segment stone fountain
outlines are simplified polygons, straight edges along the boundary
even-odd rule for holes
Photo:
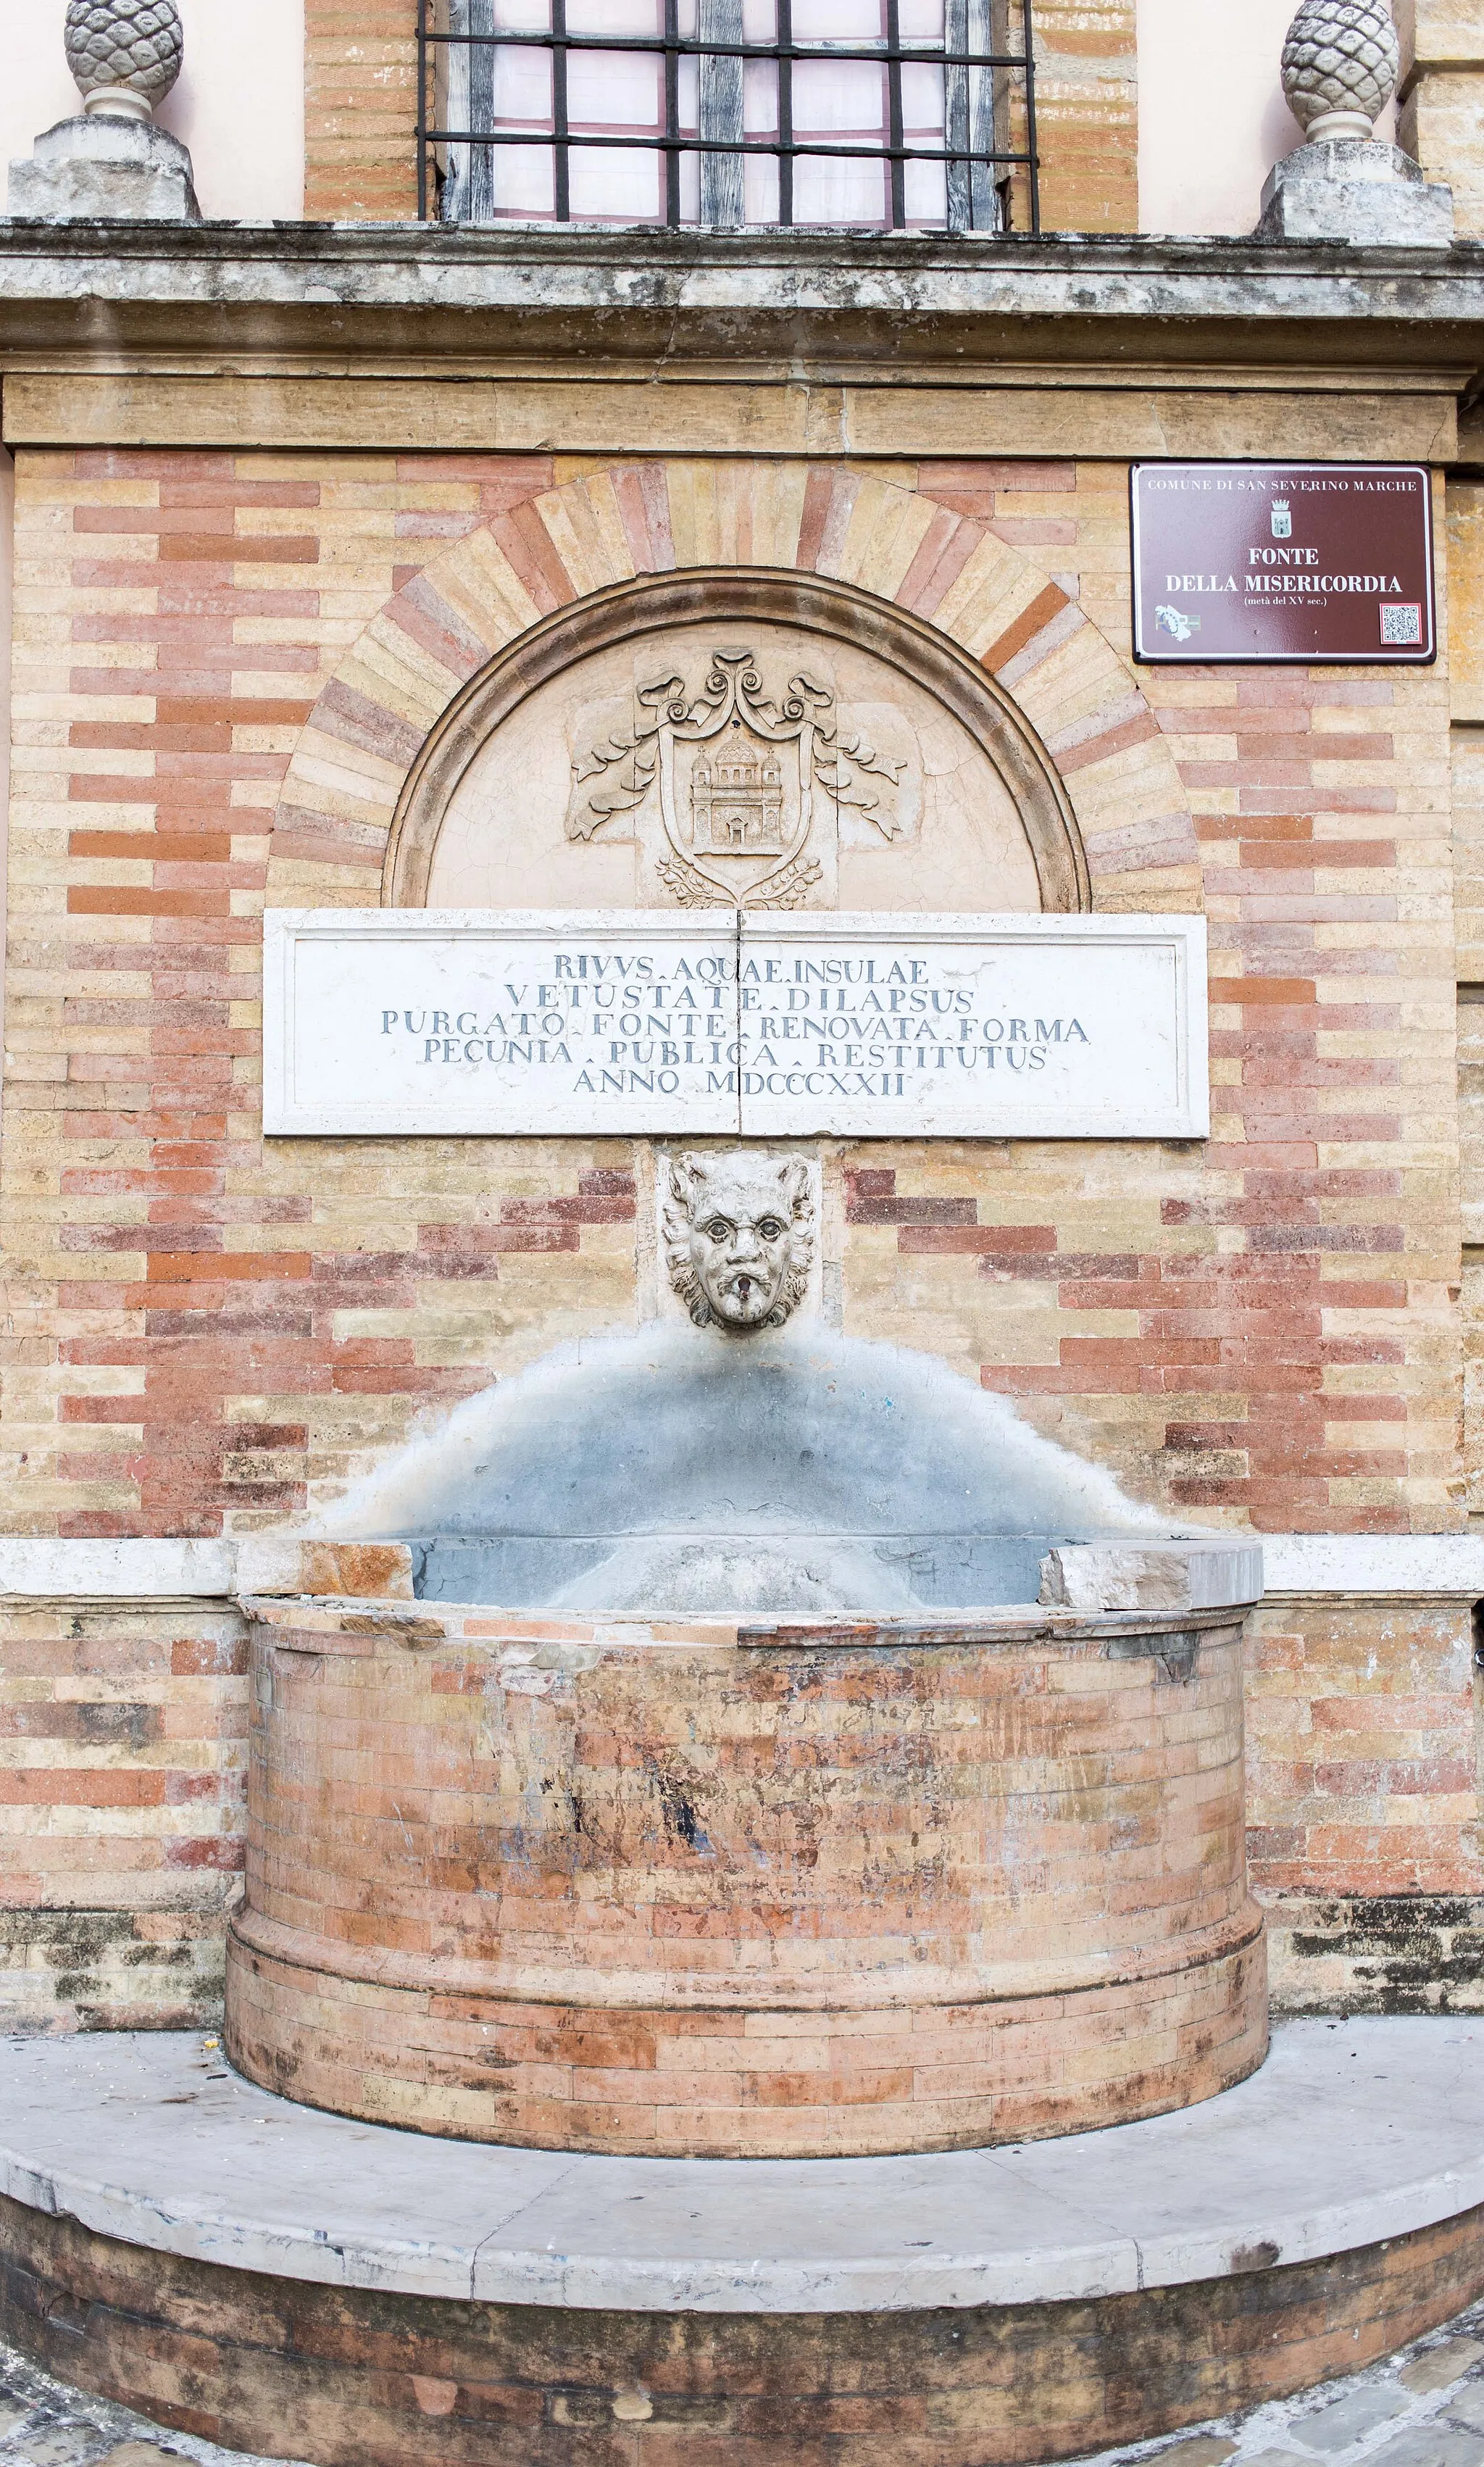
[[[230,1944],[228,2048],[243,2072],[301,2101],[448,2136],[588,2151],[749,2156],[903,2152],[1023,2140],[1190,2105],[1250,2073],[1268,2047],[1262,1920],[1247,1890],[1243,1823],[1242,1606],[1261,1590],[1257,1552],[1172,1530],[941,1364],[893,1345],[842,1337],[818,1307],[812,1166],[800,1154],[715,1150],[667,1160],[660,1231],[675,1308],[644,1328],[573,1346],[477,1397],[342,1504],[309,1579],[300,1546],[261,1545],[256,1631],[249,1884]],[[377,1544],[383,1595],[343,1599],[293,1589],[343,1585]]]

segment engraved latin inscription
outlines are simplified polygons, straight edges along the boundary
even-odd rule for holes
[[[266,1126],[271,1131],[728,1134],[766,1139],[833,1131],[844,1136],[1200,1136],[1206,1118],[1203,927],[1199,919],[861,917],[769,918],[528,912],[270,917]],[[765,776],[713,780],[712,836],[772,828]]]

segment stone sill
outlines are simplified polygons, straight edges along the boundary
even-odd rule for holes
[[[238,1555],[297,1548],[289,1536],[267,1535],[218,1540],[111,1540],[0,1539],[0,1599],[13,1604],[48,1600],[157,1603],[193,1599],[232,1600],[238,1591]],[[1484,1534],[1405,1535],[1251,1534],[1236,1531],[1209,1536],[1211,1545],[1243,1553],[1259,1547],[1265,1563],[1268,1600],[1346,1597],[1407,1601],[1484,1599]],[[242,1573],[257,1580],[251,1562]]]

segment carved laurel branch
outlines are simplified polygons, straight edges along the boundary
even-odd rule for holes
[[[657,876],[683,908],[735,905],[723,886],[713,883],[696,868],[677,856],[665,856],[656,862]]]
[[[573,763],[573,787],[565,826],[570,839],[589,841],[613,815],[633,810],[644,801],[658,774],[660,731],[667,726],[680,742],[699,742],[717,735],[735,712],[766,741],[790,743],[810,728],[815,778],[838,802],[862,811],[889,841],[900,835],[902,826],[893,807],[883,811],[881,795],[861,775],[870,774],[897,788],[906,764],[878,755],[860,735],[837,736],[834,695],[822,682],[800,670],[789,679],[787,692],[777,700],[767,696],[753,650],[715,650],[701,692],[690,697],[682,675],[672,674],[651,680],[638,688],[636,717],[630,733],[609,735],[585,750]]]
[[[802,851],[781,870],[771,874],[743,896],[742,905],[762,910],[790,910],[801,907],[809,890],[822,877],[822,866]],[[660,859],[655,868],[659,878],[681,907],[735,906],[737,901],[728,891],[681,858],[672,856]]]
[[[822,876],[822,866],[802,851],[780,871],[771,875],[749,895],[747,905],[764,910],[792,910],[802,906],[808,892]]]

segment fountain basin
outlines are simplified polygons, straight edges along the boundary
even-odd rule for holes
[[[247,1892],[229,1945],[228,2048],[245,2074],[307,2104],[444,2136],[577,2151],[722,2156],[868,2155],[1024,2141],[1159,2113],[1207,2098],[1255,2070],[1268,2047],[1263,1932],[1245,1879],[1240,1610],[1008,1608],[897,1619],[580,1618],[406,1600],[253,1596],[254,1725]]]
[[[418,1437],[329,1509],[323,1530],[349,1539],[376,1535],[409,1544],[419,1597],[581,1614],[896,1617],[1036,1599],[1044,1558],[1058,1547],[1119,1538],[1135,1545],[1169,1537],[1169,1525],[1122,1494],[1111,1476],[1033,1431],[1006,1402],[922,1352],[843,1333],[806,1316],[741,1340],[677,1321],[573,1341],[463,1402],[438,1430]]]

